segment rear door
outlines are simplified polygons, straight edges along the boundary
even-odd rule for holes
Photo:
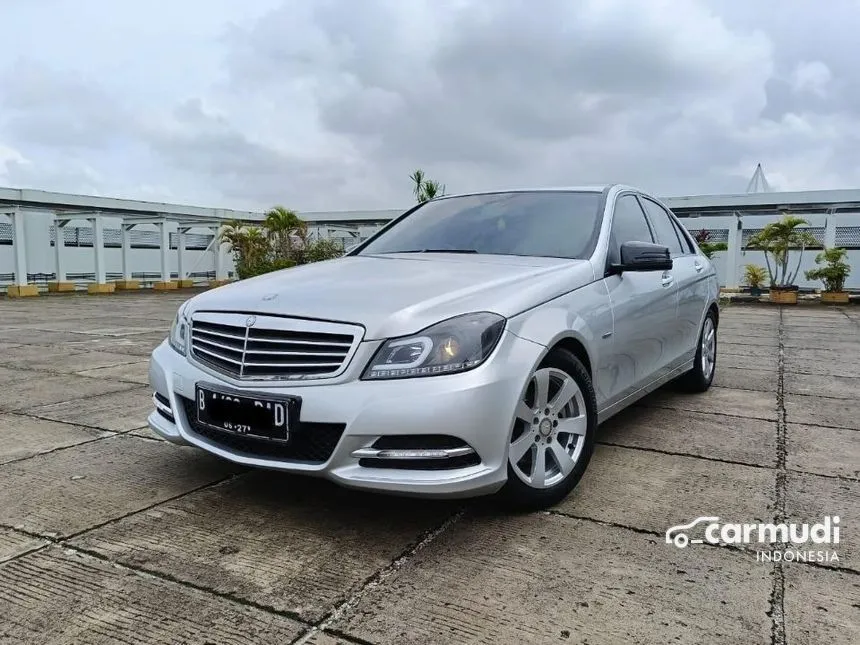
[[[602,388],[608,395],[608,405],[616,403],[667,372],[671,360],[672,330],[677,318],[677,293],[672,271],[649,271],[607,275],[604,279],[610,298],[614,320],[612,354],[604,374],[600,375]],[[620,262],[620,244],[629,241],[654,242],[654,237],[642,207],[633,193],[624,193],[617,198],[614,207],[608,257],[608,264]]]
[[[673,262],[673,271],[678,291],[678,316],[675,322],[672,339],[674,362],[680,363],[689,358],[690,351],[694,352],[698,338],[699,328],[707,299],[707,288],[703,263],[696,253],[692,244],[682,231],[679,224],[671,213],[659,203],[641,194],[640,201],[645,209],[659,243],[669,247]]]

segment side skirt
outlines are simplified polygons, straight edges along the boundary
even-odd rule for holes
[[[691,358],[665,375],[658,378],[622,399],[615,403],[610,405],[598,412],[598,424],[601,424],[616,414],[645,396],[686,372],[693,368],[694,358]]]

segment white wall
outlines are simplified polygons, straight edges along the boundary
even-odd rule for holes
[[[54,273],[56,269],[55,249],[51,243],[51,229],[53,225],[53,214],[49,212],[26,211],[24,218],[28,273]],[[94,272],[94,247],[65,246],[62,251],[65,271],[70,274]],[[160,248],[131,248],[129,254],[131,272],[157,273],[161,270]],[[212,251],[186,249],[183,254],[183,267],[186,273],[215,271],[215,257]],[[111,247],[104,249],[106,273],[122,273],[122,248]],[[0,248],[0,273],[14,273],[13,245],[3,244]],[[171,273],[178,271],[178,251],[171,248],[168,252],[168,262]],[[107,235],[108,229],[120,230],[120,219],[104,217],[104,227]],[[228,272],[234,271],[232,257],[227,253],[222,253],[222,260]],[[90,228],[90,224],[84,220],[76,220],[65,225],[71,227]],[[211,229],[189,229],[188,234],[212,234]],[[141,224],[134,229],[157,231],[157,226]],[[176,224],[168,223],[168,229],[172,234],[177,231]]]
[[[735,286],[743,284],[744,266],[748,264],[755,264],[766,267],[764,255],[761,251],[746,251],[739,249],[734,252],[730,250],[716,253],[713,259],[722,286]],[[840,213],[828,215],[820,214],[799,215],[807,220],[811,228],[825,228],[829,225],[835,228],[839,235],[834,246],[844,246],[844,240],[840,238],[846,234],[845,228],[860,227],[860,212]],[[704,217],[679,219],[692,234],[701,229],[716,230],[726,230],[737,226],[738,219],[733,216],[724,216]],[[821,289],[823,285],[819,282],[806,280],[805,271],[816,267],[815,258],[822,248],[807,249],[803,254],[796,283],[801,288]],[[860,289],[860,249],[848,249],[848,262],[853,269],[845,284],[846,289]],[[740,217],[742,230],[763,228],[768,223],[778,221],[781,217],[777,215],[745,215]],[[728,269],[734,257],[736,268],[737,285],[727,285]],[[791,251],[789,255],[789,267],[793,271],[797,261],[797,251]],[[860,246],[860,230],[850,232]]]

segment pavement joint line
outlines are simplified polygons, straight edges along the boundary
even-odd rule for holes
[[[218,597],[243,606],[253,608],[257,610],[287,618],[305,626],[309,625],[308,621],[296,613],[288,610],[283,610],[247,599],[228,592],[224,592],[178,578],[170,574],[128,564],[110,558],[94,550],[67,543],[68,537],[54,543],[58,546],[109,564],[115,567],[132,572],[142,577],[149,577],[174,584],[200,592]]]
[[[83,401],[98,397],[122,393],[126,393],[136,389],[143,389],[149,387],[142,384],[135,384],[123,382],[126,385],[135,386],[122,389],[82,396],[74,397],[76,398],[47,403],[35,406],[15,408],[5,408],[0,405],[0,411],[4,412],[21,413],[25,413],[29,410],[33,410],[42,407],[65,404],[77,401]],[[86,378],[95,381],[105,382],[105,379],[92,377],[82,376],[79,378]],[[71,376],[68,374],[59,376]],[[53,419],[44,419],[48,421]]]
[[[774,470],[778,467],[771,465],[766,465],[694,454],[678,451],[665,450],[651,447],[635,446],[612,442],[598,440],[596,444],[646,452],[650,452],[672,456],[679,456],[686,457],[719,463],[769,470]],[[786,472],[813,476],[850,482],[860,482],[860,477],[853,477],[845,475],[832,475],[798,469],[786,468]]]
[[[146,424],[142,426],[120,431],[110,430],[96,426],[89,425],[85,423],[55,419],[42,416],[25,411],[17,410],[19,411],[2,412],[6,414],[13,416],[25,417],[33,420],[46,421],[79,427],[102,432],[106,432],[114,434],[125,434],[148,427]],[[101,437],[102,439],[108,437]]]
[[[345,645],[378,645],[378,643],[360,638],[338,629],[327,629],[316,633],[321,633],[333,636],[338,639],[345,641]],[[295,640],[290,645],[295,645],[301,641]]]
[[[382,584],[389,578],[395,574],[421,551],[462,518],[469,507],[464,505],[435,527],[428,530],[414,543],[409,546],[389,564],[366,579],[360,588],[324,616],[306,632],[293,641],[290,645],[304,645],[318,633],[328,631],[331,624],[340,618],[347,612],[355,608],[366,594]]]
[[[747,462],[693,454],[684,452],[659,449],[650,447],[634,446],[613,442],[597,440],[596,444],[645,452],[661,454],[671,456],[680,456],[714,462],[769,470],[773,470],[774,466],[769,466]]]
[[[94,379],[109,380],[104,377],[89,375],[81,372],[93,371],[100,369],[106,369],[125,366],[146,361],[148,359],[139,356],[139,360],[134,360],[106,365],[101,366],[78,371],[66,372],[57,371],[45,368],[31,367],[17,369],[35,373],[32,378],[35,378],[46,375],[66,377],[67,376],[79,376]],[[87,350],[71,356],[78,356],[88,353],[104,353],[104,350]],[[120,378],[114,377],[109,377],[110,380],[125,382],[132,382],[130,381],[124,381]],[[134,355],[127,355],[130,359]],[[28,377],[21,377],[25,380]]]
[[[0,568],[4,564],[32,554],[37,552],[43,550],[52,545],[52,542],[46,542],[37,546],[16,554],[10,557],[4,559],[0,559]],[[39,538],[43,540],[45,538]]]
[[[843,426],[835,425],[831,424],[829,425],[807,422],[790,422],[791,424],[796,425],[801,425],[810,427],[827,429],[844,430],[854,432],[860,432],[860,429]],[[793,395],[796,396],[806,396],[804,395]]]
[[[0,462],[0,469],[11,464],[15,464],[35,458],[63,451],[72,448],[93,443],[107,439],[118,434],[110,431],[102,431],[111,433],[107,436],[93,438],[66,446],[62,446],[41,452],[26,456],[12,459],[4,462]]]
[[[780,305],[779,310],[778,347],[777,410],[776,463],[776,472],[774,496],[774,522],[778,524],[785,521],[786,511],[786,481],[787,477],[786,466],[787,460],[785,390],[785,345],[784,308]],[[782,559],[773,562],[773,578],[771,595],[769,600],[772,625],[771,636],[771,645],[787,645],[785,619],[785,574]]]
[[[831,396],[824,394],[808,394],[798,393],[787,391],[783,393],[793,396],[804,396],[814,398],[823,398],[832,401],[848,401],[853,400],[849,397],[841,396]],[[826,378],[833,378],[835,375],[817,375]],[[857,378],[855,377],[840,377],[843,378]],[[860,383],[860,378],[858,378],[858,383]],[[803,424],[807,426],[811,424]]]
[[[766,421],[771,423],[775,420],[762,417],[755,416],[734,414],[721,412],[696,410],[682,407],[674,407],[669,405],[656,403],[640,404],[636,403],[633,407],[642,407],[654,409],[662,409],[686,412],[692,412],[710,414],[715,416],[726,417],[736,419],[748,419]],[[712,389],[720,389],[735,390],[739,388],[719,388],[713,385]],[[754,392],[758,390],[744,390]]]
[[[141,508],[110,519],[105,521],[70,534],[57,541],[65,542],[81,536],[91,531],[94,531],[120,522],[135,515],[148,511],[161,505],[170,503],[188,495],[229,483],[238,478],[249,473],[248,469],[240,471],[177,494]]]

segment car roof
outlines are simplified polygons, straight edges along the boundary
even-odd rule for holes
[[[643,192],[633,187],[619,184],[595,184],[591,185],[570,186],[548,187],[538,187],[499,189],[467,192],[463,193],[451,194],[438,197],[439,200],[448,198],[481,195],[486,195],[502,193],[529,192],[587,192],[602,193],[614,187],[621,189],[633,190],[639,192]]]

